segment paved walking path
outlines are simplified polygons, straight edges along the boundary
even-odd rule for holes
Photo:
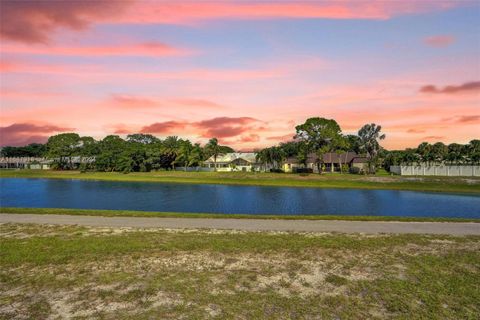
[[[150,228],[180,228],[195,229],[199,228],[216,229],[230,229],[250,231],[283,231],[306,232],[330,232],[353,233],[409,233],[432,234],[465,235],[480,235],[480,223],[458,222],[403,222],[357,221],[317,220],[272,220],[262,219],[188,218],[155,218],[133,217],[112,217],[69,215],[14,214],[0,213],[0,223],[35,223],[44,224],[77,225],[99,227],[127,227]]]

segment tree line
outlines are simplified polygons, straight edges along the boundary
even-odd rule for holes
[[[75,156],[88,157],[95,157],[95,163],[81,163],[79,170],[86,170],[127,172],[145,172],[162,169],[173,169],[177,166],[188,167],[199,165],[211,156],[215,158],[222,153],[235,152],[232,148],[218,144],[218,139],[214,138],[210,139],[206,145],[202,146],[197,143],[193,143],[187,139],[182,139],[175,136],[170,136],[162,140],[150,134],[131,134],[124,139],[116,135],[110,135],[99,141],[87,136],[82,137],[76,133],[64,133],[51,136],[45,144],[32,144],[21,147],[3,147],[1,153],[5,157],[45,157],[54,159],[53,169],[73,169],[73,164],[67,160]]]
[[[284,143],[260,150],[257,155],[257,159],[262,163],[272,166],[274,170],[278,170],[281,163],[287,158],[294,157],[300,163],[306,164],[309,156],[314,155],[318,171],[322,172],[324,166],[323,157],[326,153],[334,152],[340,155],[349,151],[353,151],[366,156],[368,160],[369,172],[375,172],[380,159],[380,153],[385,151],[380,145],[379,141],[385,139],[385,134],[381,133],[381,126],[373,123],[367,124],[360,128],[357,135],[345,135],[336,121],[331,119],[315,117],[307,119],[305,123],[296,126],[296,133],[294,137],[294,141]]]
[[[467,144],[452,143],[447,145],[441,142],[438,142],[431,144],[427,142],[423,142],[416,148],[408,148],[405,150],[397,150],[385,152],[383,161],[383,165],[386,169],[393,165],[414,165],[422,163],[428,165],[448,164],[451,165],[471,165],[480,164],[480,139],[473,139]]]
[[[235,151],[231,148],[219,144],[218,139],[212,138],[204,146],[176,136],[169,136],[162,140],[150,134],[130,134],[124,139],[116,135],[110,135],[98,141],[91,137],[79,135],[75,133],[62,133],[49,138],[46,144],[36,143],[20,147],[4,147],[1,151],[2,157],[45,157],[55,159],[53,167],[60,169],[72,169],[72,164],[62,159],[76,156],[95,157],[96,161],[89,164],[82,164],[80,170],[87,170],[129,172],[145,172],[162,169],[168,170],[177,167],[189,167],[201,165],[204,161],[213,156],[216,165],[218,155]],[[351,150],[367,158],[369,172],[374,173],[378,167],[382,166],[388,170],[391,165],[427,163],[427,165],[444,163],[451,164],[480,164],[480,140],[476,139],[465,145],[454,143],[447,145],[441,142],[431,144],[426,142],[421,143],[417,148],[389,151],[381,147],[380,141],[386,138],[381,126],[374,123],[366,124],[359,129],[356,135],[344,134],[336,121],[332,119],[316,117],[308,119],[302,124],[296,126],[292,141],[286,142],[257,151],[257,161],[267,168],[277,171],[285,159],[294,157],[299,163],[305,164],[311,155],[315,155],[319,173],[323,168],[323,155],[329,152],[334,152],[340,155]]]

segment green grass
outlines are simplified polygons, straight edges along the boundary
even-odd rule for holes
[[[0,207],[0,213],[31,214],[48,214],[71,215],[99,216],[112,217],[146,217],[169,218],[205,218],[254,219],[285,220],[334,220],[357,221],[393,221],[416,222],[476,222],[480,223],[480,219],[468,218],[453,218],[431,217],[408,217],[386,216],[353,216],[331,215],[263,215],[239,214],[194,213],[170,212],[135,211],[127,210],[107,210],[85,209],[46,208],[28,208],[6,207]]]
[[[369,235],[212,232],[175,232],[169,231],[10,224],[0,225],[0,318],[29,318],[34,319],[74,317],[80,319],[179,319],[313,319],[477,319],[480,309],[480,236],[461,237],[418,235]]]
[[[382,171],[378,176],[369,176],[346,174],[311,174],[305,175],[293,174],[235,172],[198,172],[164,171],[145,173],[129,173],[131,174],[94,172],[82,173],[75,171],[20,170],[0,170],[0,178],[38,178],[61,179],[74,179],[120,181],[144,182],[182,183],[247,185],[333,188],[380,189],[444,192],[473,193],[480,193],[480,178],[442,177],[412,177],[388,176]]]

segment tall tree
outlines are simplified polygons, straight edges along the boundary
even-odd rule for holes
[[[360,151],[365,152],[369,161],[369,168],[371,173],[375,173],[376,169],[377,156],[380,148],[379,140],[385,139],[386,135],[381,133],[381,126],[374,123],[364,125],[358,132],[358,135],[360,139]]]
[[[300,125],[296,126],[296,133],[295,138],[306,143],[308,152],[314,152],[317,156],[318,160],[317,161],[318,170],[321,174],[323,163],[323,156],[325,153],[333,151],[339,144],[342,139],[341,128],[335,120],[316,117],[307,119],[305,123]]]
[[[442,163],[445,159],[448,153],[448,148],[445,144],[441,142],[438,142],[432,145],[432,147],[431,152],[433,161],[436,163]]]
[[[203,150],[199,143],[195,143],[193,146],[192,152],[190,153],[189,162],[189,166],[199,166],[203,160],[204,157]]]
[[[190,141],[189,140],[185,140],[184,142],[183,140],[179,148],[178,155],[175,161],[176,163],[180,163],[184,166],[184,170],[187,171],[187,166],[189,168],[192,155],[194,148]]]
[[[470,141],[467,147],[468,147],[468,157],[471,164],[476,164],[480,163],[480,140],[476,139]]]
[[[26,146],[21,146],[17,147],[7,146],[0,148],[0,153],[2,157],[43,157],[46,152],[46,145],[37,143],[33,143]]]
[[[427,163],[428,166],[433,158],[432,151],[432,145],[427,142],[422,142],[417,148],[417,152],[420,157],[422,162],[425,163]]]
[[[458,164],[464,160],[464,156],[465,156],[464,152],[464,148],[461,144],[455,143],[453,143],[448,145],[448,154],[447,159],[450,163],[454,163],[458,165]]]
[[[54,159],[55,163],[62,169],[68,168],[72,169],[72,164],[71,157],[77,154],[81,145],[80,140],[80,136],[75,133],[64,133],[52,136],[48,140],[46,145],[47,149],[47,156]]]
[[[307,119],[305,123],[300,125],[296,126],[296,133],[295,138],[301,141],[305,141],[311,151],[315,151],[321,147],[327,145],[334,146],[338,141],[341,137],[341,131],[340,127],[336,121],[332,119],[328,119],[316,117]]]
[[[127,136],[127,141],[130,142],[135,142],[145,144],[150,144],[155,143],[160,141],[158,138],[150,134],[146,134],[138,133],[136,134],[131,134]]]
[[[356,135],[346,135],[345,137],[348,143],[348,149],[355,152],[355,153],[360,154],[361,152],[361,142],[360,138]]]
[[[268,148],[265,148],[258,151],[257,150],[256,157],[256,161],[262,164],[263,164],[265,173],[267,170],[267,165],[271,163],[270,154],[267,149]]]
[[[117,135],[110,135],[102,139],[99,143],[100,154],[96,158],[96,169],[100,171],[120,171],[120,167],[125,168],[125,162],[126,161],[121,161],[122,155],[126,147],[126,142],[122,138]],[[122,166],[120,163],[122,162]]]
[[[347,153],[350,147],[349,139],[344,136],[340,136],[337,141],[336,146],[336,151],[335,151],[338,157],[340,173],[342,173],[343,169],[342,156],[346,154]],[[333,169],[333,165],[332,163],[332,167]],[[346,158],[345,155],[344,158]]]
[[[206,144],[205,148],[208,154],[209,154],[214,157],[214,162],[215,172],[217,169],[217,158],[220,154],[221,153],[221,149],[217,138],[211,138],[207,144]]]

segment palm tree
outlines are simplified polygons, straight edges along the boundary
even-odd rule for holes
[[[321,174],[323,170],[323,159],[324,155],[330,151],[330,146],[328,145],[324,145],[322,146],[316,150],[317,162],[317,167],[319,174]]]
[[[205,148],[210,155],[214,157],[214,163],[215,171],[217,171],[217,158],[220,153],[221,148],[219,144],[218,143],[218,139],[216,138],[211,138],[207,144],[206,144]]]
[[[199,166],[202,161],[203,157],[203,151],[199,143],[195,143],[193,147],[188,160],[189,160],[189,166],[195,165]]]
[[[270,158],[274,169],[278,169],[279,168],[279,164],[284,160],[286,155],[282,148],[274,146],[274,147],[269,148]]]
[[[189,140],[185,140],[187,141],[183,141],[180,147],[178,152],[178,156],[176,157],[175,162],[184,164],[184,170],[187,171],[187,168],[190,164],[192,153],[194,148]]]
[[[256,156],[256,160],[261,163],[263,164],[265,173],[267,170],[267,165],[271,162],[270,159],[270,155],[268,151],[268,147],[257,152]]]
[[[343,136],[336,140],[336,154],[338,155],[339,161],[339,165],[340,173],[343,173],[343,170],[342,165],[343,167],[342,159],[342,155],[346,154],[346,149],[347,151],[350,146],[350,144],[347,138]],[[345,163],[346,161],[346,155],[345,158]]]
[[[432,145],[431,145],[427,142],[422,142],[417,148],[417,152],[421,158],[422,162],[427,164],[428,166],[430,163],[430,161],[432,157]]]
[[[183,140],[178,138],[177,136],[168,136],[163,142],[163,146],[164,152],[170,156],[173,159],[170,164],[173,168],[174,171],[175,169],[175,161],[178,155],[180,146],[183,142]]]
[[[471,140],[467,146],[468,152],[468,159],[471,164],[478,164],[480,161],[480,140],[476,139],[472,140]]]
[[[365,125],[359,130],[358,135],[360,139],[360,149],[365,152],[369,161],[369,171],[375,172],[375,161],[376,163],[378,153],[381,148],[379,144],[378,140],[383,140],[386,136],[380,133],[382,126],[372,123]]]

